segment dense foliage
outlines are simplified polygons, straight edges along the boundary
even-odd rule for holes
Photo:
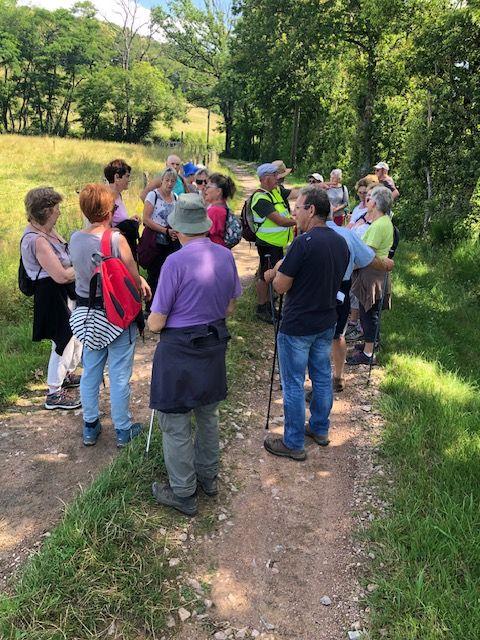
[[[237,0],[233,7],[228,0],[171,0],[167,8],[153,8],[149,37],[139,36],[129,14],[120,28],[97,20],[91,3],[79,2],[70,10],[48,11],[17,6],[15,0],[0,0],[0,131],[72,135],[129,141],[146,140],[156,119],[170,122],[184,113],[185,101],[223,114],[226,152],[245,159],[264,160],[279,157],[298,166],[300,175],[308,169],[327,174],[335,166],[343,168],[350,187],[379,160],[388,160],[402,195],[395,209],[403,231],[415,235],[428,232],[436,242],[478,234],[479,171],[480,15],[478,0],[390,0],[277,0],[273,11],[268,0]],[[121,11],[127,4],[116,0]]]
[[[132,14],[125,12],[123,26],[119,27],[96,19],[94,6],[89,1],[76,3],[71,10],[61,9],[53,11],[16,5],[15,0],[0,0],[0,131],[14,133],[66,135],[79,134],[90,137],[132,142],[141,140],[150,134],[153,123],[157,118],[167,122],[184,115],[186,104],[180,92],[176,91],[162,68],[161,46],[154,38],[154,28],[149,35],[140,37],[136,30]],[[120,15],[126,6],[119,2],[118,10]]]
[[[264,160],[281,157],[299,166],[300,171],[316,170],[326,175],[336,165],[344,169],[351,187],[359,176],[371,172],[373,163],[386,159],[392,167],[402,195],[396,209],[403,231],[415,235],[428,231],[437,242],[477,231],[478,209],[471,200],[478,177],[480,154],[479,130],[480,54],[480,15],[477,2],[442,0],[333,0],[277,0],[273,11],[269,0],[236,0],[234,22],[226,23],[227,12],[211,0],[206,0],[201,11],[188,0],[177,0],[170,5],[167,34],[172,58],[179,60],[187,38],[200,70],[216,59],[216,81],[209,96],[217,104],[228,102],[228,142],[235,154],[243,159]],[[196,22],[191,32],[183,26],[191,23],[193,15]],[[225,34],[231,34],[225,47]],[[224,89],[219,97],[218,86]]]
[[[409,233],[418,234],[428,229],[437,240],[465,234],[464,220],[471,219],[471,198],[479,174],[480,158],[480,49],[480,14],[472,2],[455,3],[448,0],[338,0],[331,2],[312,0],[278,0],[272,13],[266,0],[238,0],[239,18],[232,47],[232,64],[239,71],[233,142],[240,156],[258,159],[291,156],[292,132],[296,108],[300,119],[297,158],[304,166],[327,174],[335,166],[343,167],[351,184],[360,176],[370,172],[375,161],[388,160],[403,195],[397,206],[398,218]]]

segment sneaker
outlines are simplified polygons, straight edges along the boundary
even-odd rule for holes
[[[117,443],[117,448],[122,448],[126,446],[136,437],[140,434],[143,429],[144,424],[140,423],[135,423],[128,429],[122,430],[116,429]]]
[[[280,436],[267,435],[264,441],[264,446],[267,451],[272,454],[277,456],[286,457],[290,458],[296,461],[304,461],[306,458],[306,453],[304,449],[298,450],[289,449],[283,442],[283,440]]]
[[[83,430],[83,444],[86,446],[91,446],[95,445],[102,430],[102,427],[99,419],[97,419],[95,423],[92,424],[92,426],[87,426],[87,423],[84,423]]]
[[[214,496],[218,494],[218,481],[216,476],[212,478],[201,477],[197,477],[198,484],[203,491],[207,496]]]
[[[77,409],[81,407],[81,402],[79,398],[73,398],[68,396],[64,390],[59,390],[61,391],[55,393],[47,394],[44,406],[46,409],[51,410],[59,409],[68,410]]]
[[[152,485],[152,493],[158,504],[171,507],[188,516],[195,516],[198,510],[198,500],[196,494],[186,497],[181,497],[176,495],[168,483],[161,485],[155,481]]]
[[[62,388],[66,389],[71,388],[75,388],[80,386],[81,379],[81,375],[72,373],[68,373],[65,377],[65,378],[62,384]]]
[[[357,351],[364,351],[365,347],[365,342],[361,342],[354,345],[354,350]],[[380,351],[381,348],[380,343],[376,343],[375,349],[375,353],[376,352]]]
[[[330,442],[328,436],[324,435],[318,435],[312,432],[308,424],[307,424],[305,428],[305,434],[312,439],[319,445],[325,447],[326,445],[327,447]]]
[[[352,331],[348,332],[345,334],[345,338],[347,342],[353,342],[363,338],[363,331],[355,327]]]
[[[340,392],[344,391],[345,387],[345,378],[343,377],[338,378],[334,377],[333,380],[333,391],[336,392]]]
[[[371,361],[372,361],[372,357],[368,357],[363,351],[356,351],[353,355],[348,357],[346,360],[346,364],[351,366],[355,366],[363,364],[370,365]],[[373,358],[372,364],[376,364],[376,360]]]

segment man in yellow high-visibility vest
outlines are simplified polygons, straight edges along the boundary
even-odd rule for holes
[[[260,189],[254,193],[251,202],[251,207],[256,237],[256,245],[260,260],[256,286],[257,296],[257,317],[266,322],[272,323],[272,316],[268,301],[268,286],[264,279],[264,274],[266,270],[274,266],[284,256],[284,248],[292,242],[294,235],[293,227],[297,224],[291,216],[285,203],[277,187],[278,179],[278,168],[272,163],[265,163],[258,167],[257,172],[260,182]]]

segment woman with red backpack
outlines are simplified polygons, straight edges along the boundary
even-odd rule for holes
[[[75,272],[75,290],[77,297],[77,307],[71,316],[70,323],[73,333],[83,344],[83,373],[80,385],[84,421],[83,432],[83,443],[87,446],[95,445],[102,429],[99,417],[99,392],[105,367],[108,361],[110,388],[111,412],[118,448],[126,446],[142,430],[142,424],[133,422],[129,409],[130,383],[137,332],[137,323],[143,323],[142,313],[125,328],[112,323],[108,318],[104,299],[106,286],[102,289],[93,277],[97,271],[95,258],[101,259],[100,249],[103,235],[107,234],[111,244],[111,255],[119,259],[127,269],[133,287],[147,299],[151,296],[150,289],[139,273],[127,241],[121,233],[111,229],[115,200],[114,193],[104,184],[87,184],[80,193],[80,207],[90,226],[73,234],[70,243],[72,261]]]

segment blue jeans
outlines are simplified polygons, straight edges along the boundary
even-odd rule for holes
[[[300,450],[304,449],[305,433],[305,398],[304,385],[307,366],[313,389],[313,393],[310,408],[311,415],[309,423],[310,430],[317,435],[327,435],[329,428],[329,416],[333,402],[330,355],[335,325],[320,333],[304,336],[292,336],[278,332],[278,352],[283,392],[284,412],[284,431],[283,442],[289,449]]]
[[[93,350],[83,347],[83,372],[81,377],[80,390],[84,422],[94,422],[99,416],[99,391],[105,366],[108,360],[110,388],[111,417],[116,430],[128,430],[132,425],[132,418],[129,410],[130,390],[130,380],[132,372],[137,330],[135,325],[132,325],[102,350]]]

